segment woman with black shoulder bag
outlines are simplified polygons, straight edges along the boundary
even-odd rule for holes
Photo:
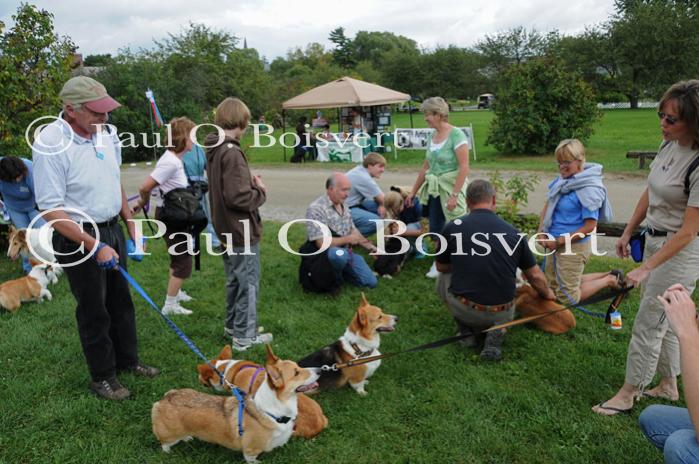
[[[157,187],[160,192],[159,204],[156,205],[155,219],[164,223],[166,227],[165,239],[170,257],[169,277],[165,302],[161,310],[163,314],[190,315],[192,311],[183,307],[180,303],[191,301],[191,297],[181,289],[185,280],[190,277],[192,270],[192,254],[188,251],[192,240],[184,239],[181,233],[199,234],[207,222],[200,224],[206,218],[199,202],[200,198],[190,188],[182,160],[183,156],[193,145],[189,135],[196,124],[184,116],[170,121],[172,137],[172,148],[165,151],[156,164],[155,168],[139,188],[140,197],[134,207],[136,212],[149,203],[152,190]]]

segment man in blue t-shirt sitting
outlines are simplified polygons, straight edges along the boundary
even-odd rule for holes
[[[376,233],[377,224],[375,221],[380,220],[385,217],[384,194],[374,179],[379,179],[385,170],[386,160],[381,154],[371,152],[365,157],[361,166],[357,166],[346,173],[352,185],[346,204],[350,209],[353,222],[356,228],[366,237]]]
[[[464,345],[471,347],[476,347],[476,334],[494,325],[505,323],[513,320],[517,268],[522,269],[532,287],[545,299],[556,300],[553,291],[548,287],[544,274],[537,265],[524,234],[520,234],[514,227],[495,214],[496,199],[494,187],[486,180],[475,180],[469,184],[466,195],[469,214],[448,223],[441,234],[446,240],[446,249],[436,257],[437,269],[441,273],[438,278],[437,291],[454,318],[462,335],[474,335],[464,339]],[[501,359],[501,348],[505,330],[488,332],[480,357],[485,360],[497,361]]]

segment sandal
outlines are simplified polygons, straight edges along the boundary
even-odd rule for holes
[[[606,402],[602,403],[599,403],[596,407],[602,410],[609,411],[609,414],[600,414],[599,412],[595,411],[598,415],[611,416],[619,414],[630,414],[633,409],[633,406],[629,408],[625,409],[618,408],[609,406],[606,406]]]
[[[626,284],[625,283],[625,275],[623,271],[619,269],[613,269],[609,271],[609,274],[615,276],[616,278],[616,289],[621,289],[625,288]]]

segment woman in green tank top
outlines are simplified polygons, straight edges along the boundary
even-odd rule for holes
[[[465,134],[448,122],[448,105],[442,97],[433,97],[425,100],[421,108],[428,126],[434,130],[428,140],[426,156],[410,194],[406,200],[406,204],[412,204],[413,196],[418,195],[422,203],[428,205],[429,213],[429,230],[433,233],[441,233],[445,223],[466,214],[466,200],[465,195],[469,170],[469,161],[468,142]],[[438,275],[434,262],[427,276],[434,278]]]

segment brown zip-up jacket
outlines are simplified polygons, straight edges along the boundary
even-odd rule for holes
[[[249,220],[250,226],[250,245],[255,245],[260,241],[262,234],[262,225],[259,208],[266,200],[266,193],[254,184],[246,156],[241,149],[239,141],[227,136],[219,146],[214,146],[218,140],[218,134],[214,133],[207,136],[205,140],[207,165],[207,172],[209,184],[209,195],[212,221],[215,231],[224,245],[227,241],[225,234],[232,234],[232,246],[240,247],[244,246],[244,225],[242,220]]]

